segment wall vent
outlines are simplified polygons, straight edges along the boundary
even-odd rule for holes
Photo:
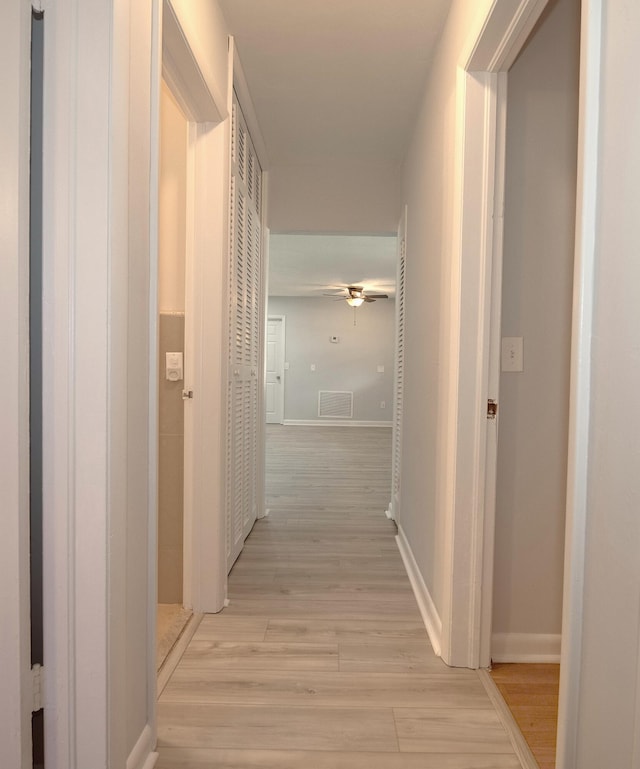
[[[340,418],[351,419],[353,416],[353,392],[349,391],[319,391],[318,402],[318,417]]]

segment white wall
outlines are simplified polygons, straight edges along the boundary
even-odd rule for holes
[[[395,164],[351,164],[342,162],[334,165],[330,164],[303,166],[275,166],[270,168],[268,225],[272,232],[313,232],[379,234],[395,234],[400,216],[399,194],[400,184],[400,168]]]
[[[637,294],[640,283],[640,231],[638,227],[638,202],[640,198],[640,100],[634,97],[638,91],[637,42],[640,35],[640,4],[629,1],[603,4],[602,61],[588,80],[599,90],[598,110],[600,123],[597,210],[595,218],[587,222],[595,227],[594,319],[591,354],[591,417],[589,443],[589,473],[586,502],[587,526],[581,669],[575,762],[562,768],[598,769],[603,766],[636,768],[640,761],[640,479],[640,411],[637,404],[640,387],[640,305]],[[597,52],[598,37],[589,43],[590,56]]]
[[[561,634],[569,399],[569,384],[576,184],[580,7],[579,0],[559,0],[549,5],[535,32],[508,74],[507,140],[502,309],[502,336],[524,338],[524,372],[501,374],[500,389],[495,552],[493,634]]]
[[[471,29],[478,29],[478,20],[485,17],[490,3],[473,0],[454,0],[428,76],[413,135],[403,165],[402,202],[407,204],[405,396],[404,401],[403,456],[400,521],[438,613],[442,610],[443,594],[442,551],[444,503],[442,499],[445,415],[446,411],[448,358],[449,353],[446,320],[449,315],[450,266],[452,262],[452,217],[456,114],[455,94],[458,61]]]
[[[285,361],[289,363],[289,369],[285,371],[285,420],[325,420],[318,417],[318,390],[354,391],[354,421],[391,421],[393,413],[393,382],[395,303],[391,300],[378,300],[354,310],[343,301],[337,302],[330,298],[270,297],[268,307],[269,315],[283,315],[286,319]],[[329,336],[338,335],[341,341],[337,344],[329,342]],[[378,365],[384,366],[384,374],[377,371]],[[386,408],[380,409],[380,401],[385,401]],[[316,365],[316,371],[309,370],[312,363]],[[355,311],[357,323],[353,325]]]

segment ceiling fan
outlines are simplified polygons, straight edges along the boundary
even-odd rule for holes
[[[341,290],[341,294],[325,294],[325,296],[331,296],[340,300],[344,299],[351,307],[358,307],[365,302],[373,302],[379,299],[385,299],[389,298],[387,294],[374,293],[365,293],[363,286],[348,286]]]

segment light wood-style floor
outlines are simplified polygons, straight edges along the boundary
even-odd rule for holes
[[[268,428],[268,517],[257,522],[229,579],[230,606],[219,615],[206,615],[159,700],[159,769],[455,769],[521,769],[507,734],[476,672],[448,668],[433,654],[394,540],[395,526],[384,517],[390,490],[391,436],[387,428],[284,427],[271,424]]]

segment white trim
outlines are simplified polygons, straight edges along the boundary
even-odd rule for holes
[[[224,117],[224,108],[216,103],[216,99],[209,89],[204,75],[175,11],[171,0],[163,0],[162,34],[162,74],[182,110],[190,121],[219,123]]]
[[[478,676],[505,729],[522,769],[540,769],[535,758],[513,716],[490,674],[487,670],[478,670]]]
[[[185,406],[185,443],[183,604],[197,612],[218,612],[222,607],[226,593],[226,569],[224,565],[224,520],[220,512],[223,507],[223,454],[218,433],[212,426],[221,424],[223,409],[222,403],[224,314],[226,295],[224,276],[227,240],[228,176],[228,121],[219,122],[228,113],[227,105],[216,104],[214,96],[207,86],[191,40],[180,23],[170,0],[163,0],[164,14],[162,29],[163,74],[171,92],[189,118],[187,161],[187,220],[185,299],[185,388],[195,393]],[[221,217],[211,217],[211,211],[222,211]],[[206,88],[206,98],[203,102],[201,85]]]
[[[501,313],[503,252],[506,149],[507,89],[507,73],[499,73],[496,78],[496,135],[493,233],[493,252],[488,271],[486,287],[491,296],[486,343],[487,348],[486,391],[481,397],[500,402]],[[496,488],[497,480],[497,453],[500,413],[495,419],[486,421],[486,430],[484,450],[484,468],[480,470],[484,476],[484,525],[482,563],[482,592],[479,609],[479,646],[478,663],[480,667],[489,667],[491,659],[491,639],[493,616],[493,595],[495,548]]]
[[[486,506],[486,481],[492,465],[487,463],[487,438],[486,401],[488,397],[492,308],[493,264],[500,265],[501,237],[493,222],[496,194],[500,200],[500,185],[496,186],[505,137],[499,126],[503,108],[498,99],[499,72],[506,70],[518,53],[546,5],[546,0],[522,0],[516,5],[510,0],[496,0],[460,58],[456,91],[457,106],[451,280],[447,287],[450,312],[442,327],[444,349],[449,349],[449,359],[443,367],[443,392],[448,393],[443,422],[445,457],[443,503],[445,514],[443,565],[445,579],[442,610],[443,632],[443,657],[448,664],[475,668],[487,662],[491,602],[490,555],[493,532]]]
[[[248,132],[250,136],[263,173],[267,172],[270,164],[268,154],[246,78],[233,36],[231,35],[229,45],[233,60],[233,86],[247,126]],[[263,232],[266,222],[266,207],[263,203]],[[263,184],[263,192],[267,186]]]
[[[494,662],[509,663],[559,663],[561,650],[561,634],[493,633],[491,641],[491,657]]]
[[[428,635],[435,654],[441,657],[442,622],[428,588],[425,583],[407,538],[402,528],[398,526],[398,533],[396,540],[411,585]]]
[[[160,163],[160,115],[162,68],[162,2],[154,0],[152,8],[151,31],[151,41],[149,143],[149,251],[149,372],[158,372],[159,334],[159,306],[158,293],[159,271],[159,185]],[[157,733],[156,648],[158,588],[158,500],[159,392],[157,376],[150,374],[148,381],[148,436],[149,458],[147,528],[148,532],[147,555],[148,560],[149,600],[147,608],[147,696],[148,718],[152,732],[152,746],[156,745]]]
[[[0,208],[0,334],[5,365],[0,403],[0,426],[4,443],[0,468],[0,487],[2,491],[2,536],[0,540],[0,602],[3,628],[0,632],[0,679],[3,685],[0,700],[0,765],[22,769],[31,768],[31,738],[29,586],[29,401],[28,387],[29,238],[30,29],[32,7],[25,3],[4,3],[0,8],[0,97],[3,107],[3,117],[0,123],[0,177],[2,181],[2,201]]]
[[[159,754],[153,750],[154,746],[154,729],[148,724],[146,724],[127,759],[126,765],[126,769],[152,769],[156,764]]]
[[[600,88],[603,16],[603,0],[582,0],[581,20],[577,199],[571,358],[570,400],[563,608],[558,740],[556,757],[557,769],[571,769],[576,766],[577,754],[576,747],[582,659],[582,619],[583,615],[589,449],[591,361],[591,343],[594,308],[593,304],[598,199]]]
[[[314,420],[284,420],[282,425],[289,426],[317,426],[321,427],[325,426],[358,427],[384,427],[391,428],[393,423],[390,421],[363,421],[322,418]]]

